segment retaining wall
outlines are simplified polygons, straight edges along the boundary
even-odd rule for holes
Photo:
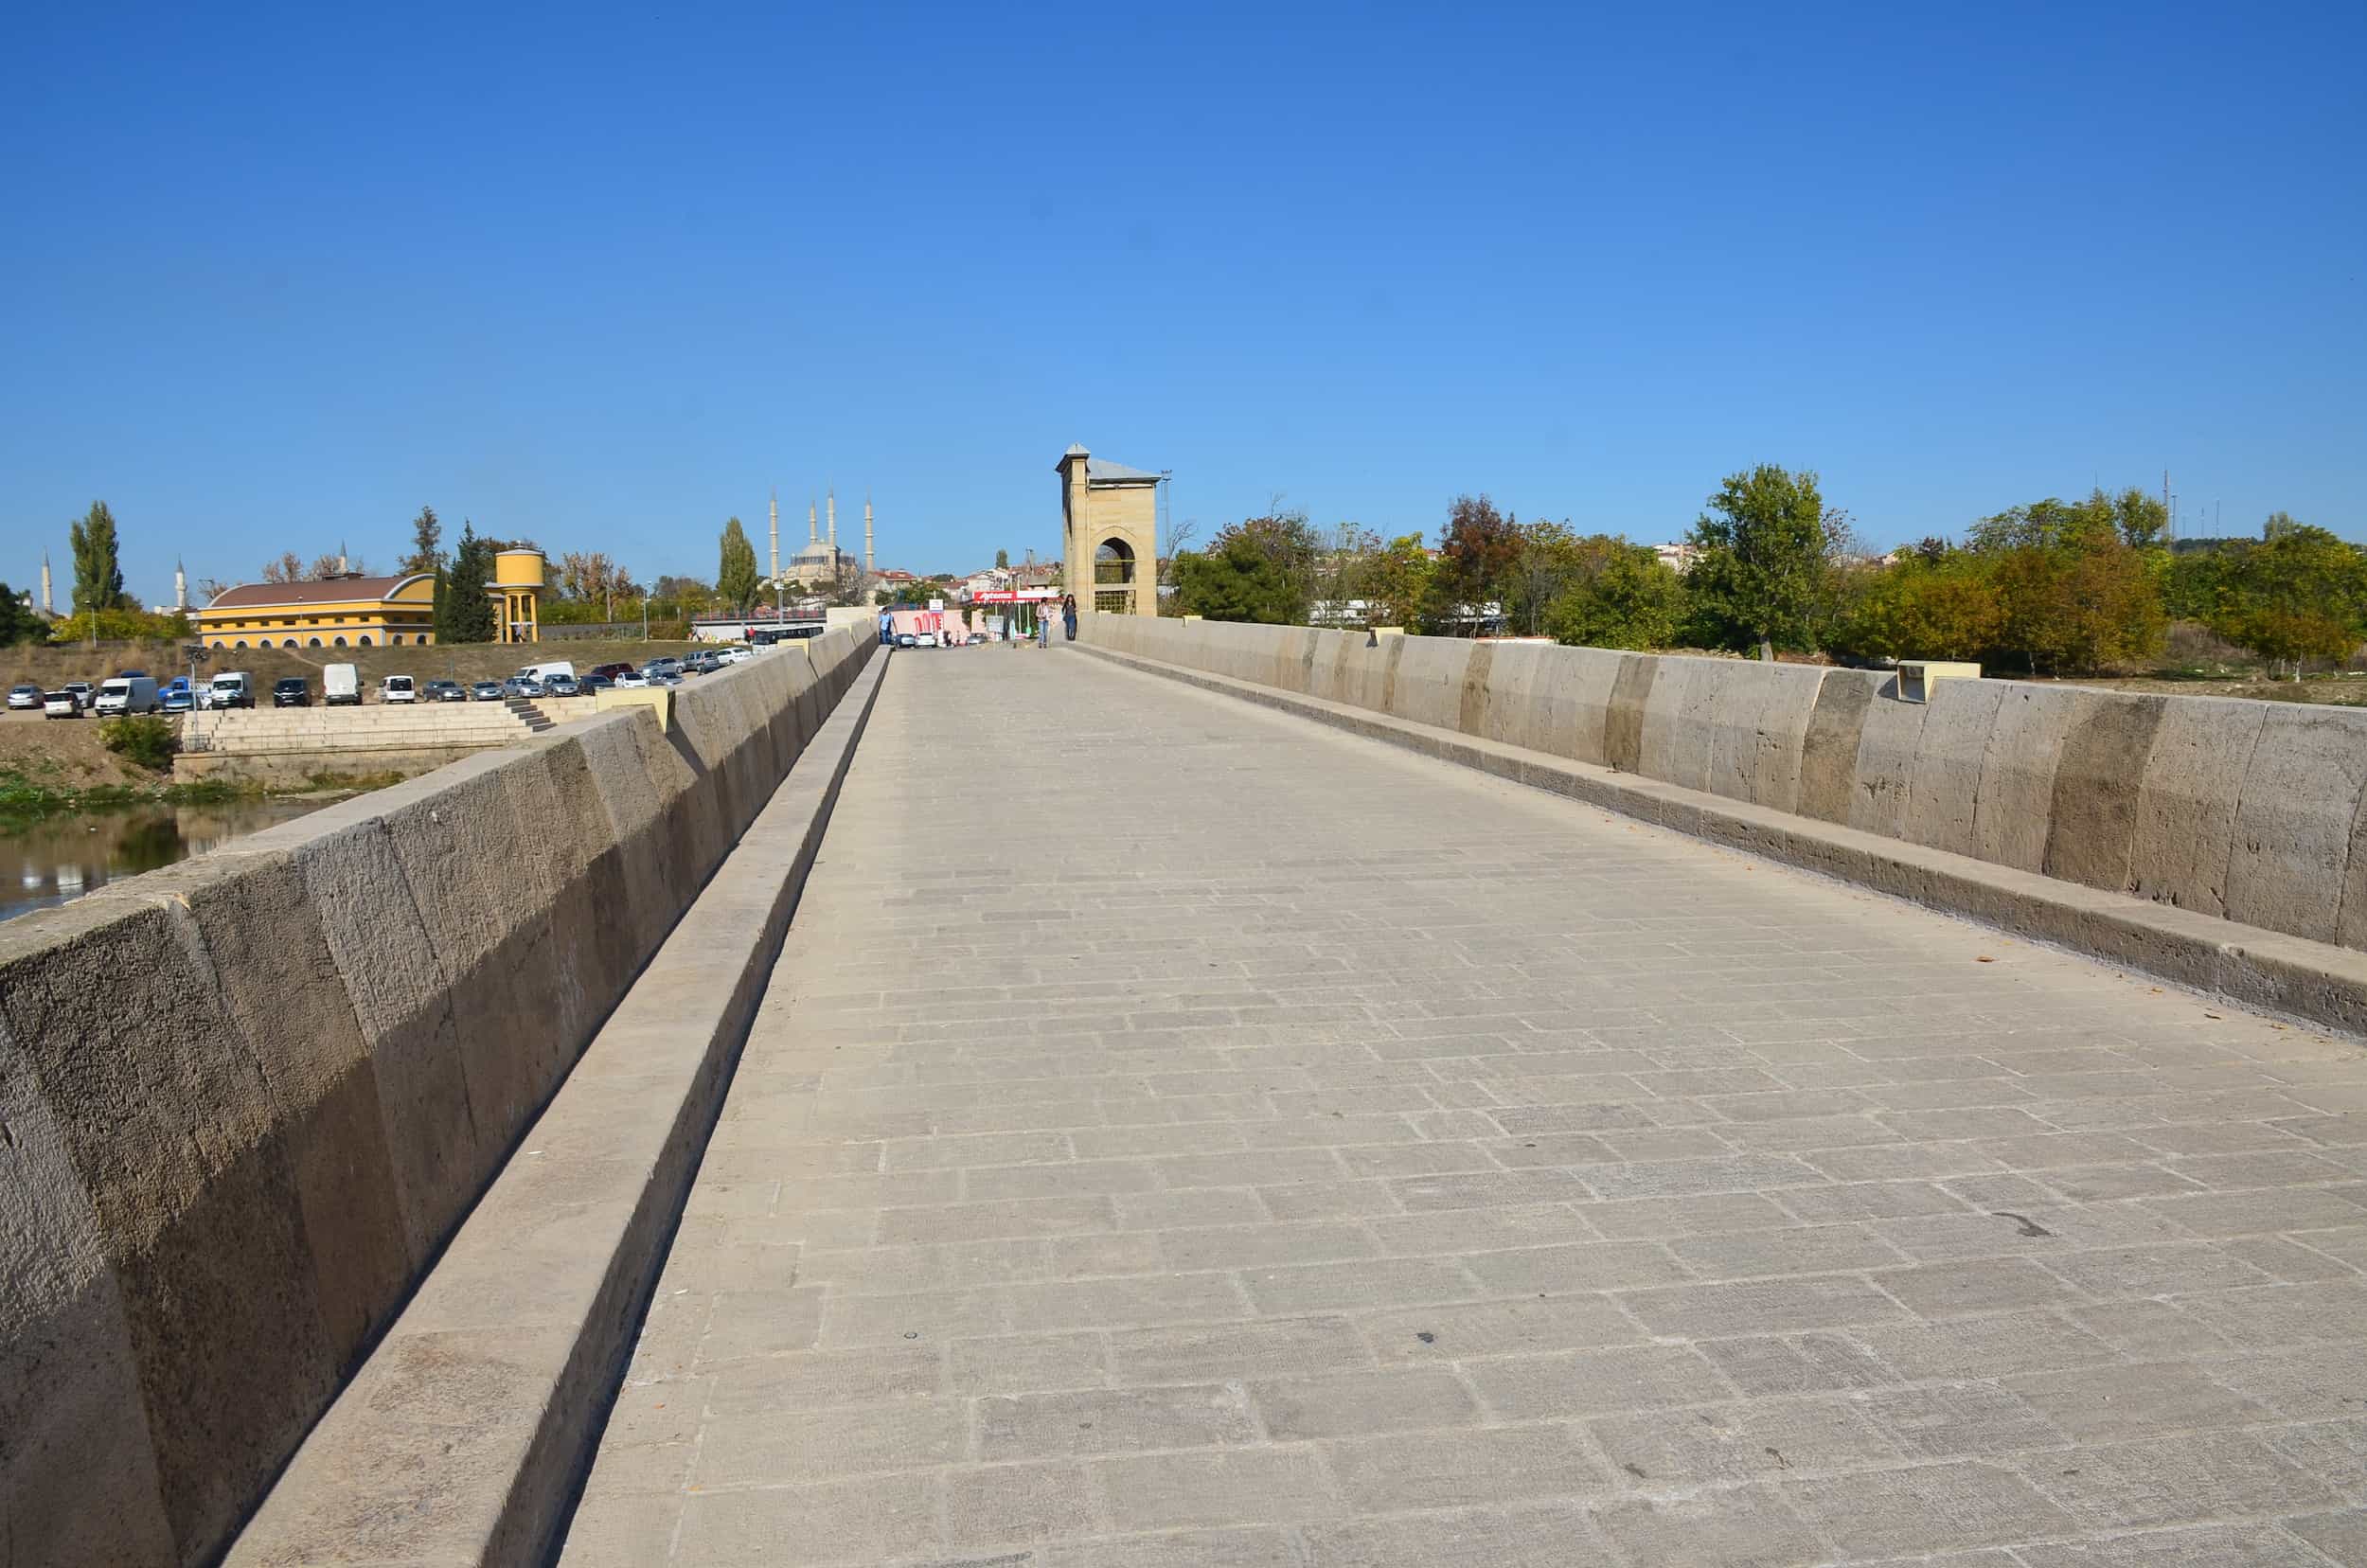
[[[647,710],[605,714],[283,825],[211,854],[0,926],[0,1536],[9,1563],[211,1561],[396,1310],[591,1038],[871,655],[873,640],[843,632],[703,679],[677,692],[669,732]]]
[[[1080,637],[1099,646],[1697,790],[2094,888],[2135,896],[2292,935],[2367,950],[2367,712],[2235,700],[2168,698],[2005,681],[1940,682],[1926,705],[1898,701],[1895,677],[1880,672],[1421,637],[1367,638],[1361,633],[1096,615],[1080,621]]]

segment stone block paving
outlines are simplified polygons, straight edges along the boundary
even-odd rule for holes
[[[567,1564],[1660,1565],[1927,1562],[1957,1568],[2367,1562],[2367,1062],[2345,1042],[1535,793],[1057,649],[898,655],[747,1047],[567,1541]]]

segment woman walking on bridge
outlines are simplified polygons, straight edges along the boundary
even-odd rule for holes
[[[1065,641],[1075,641],[1077,633],[1078,611],[1076,597],[1071,593],[1063,597],[1061,614]]]

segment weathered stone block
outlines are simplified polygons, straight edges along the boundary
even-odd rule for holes
[[[2242,786],[2227,878],[2227,918],[2322,941],[2336,941],[2362,792],[2367,789],[2367,715],[2287,705],[2269,708]]]
[[[2000,696],[1982,766],[1974,811],[1974,853],[1983,861],[2034,871],[2041,869],[2047,846],[2056,775],[2066,744],[2102,704],[2113,699],[2103,693],[2082,688],[1998,682]],[[1966,683],[1941,683],[1941,689]]]
[[[2005,689],[2003,684],[1984,681],[1951,681],[1936,686],[1929,701],[1913,757],[1902,837],[1910,842],[1979,858],[1977,816],[1981,779],[1990,734]]]
[[[2045,874],[2115,892],[2134,891],[2133,854],[2144,791],[2168,698],[2124,696],[2091,704],[2067,739],[2057,766],[2050,803],[2042,869]]]

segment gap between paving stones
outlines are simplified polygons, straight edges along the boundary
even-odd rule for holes
[[[2354,1035],[2367,1034],[2367,953],[2049,878],[1643,777],[1080,642],[1072,649],[1140,674],[1161,677],[1305,718],[1368,739],[1470,768],[1723,846],[1968,918],[2077,953],[2116,963],[2240,1006]]]
[[[873,658],[615,1010],[379,1347],[310,1435],[224,1560],[258,1568],[321,1563],[525,1564],[547,1558],[579,1489],[772,965],[776,957],[891,659]]]

